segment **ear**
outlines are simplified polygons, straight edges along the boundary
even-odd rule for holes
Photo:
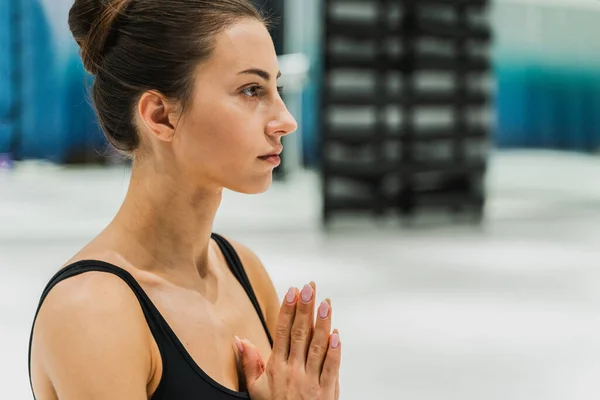
[[[162,141],[169,142],[172,140],[175,132],[177,108],[173,102],[169,102],[164,96],[154,91],[148,91],[143,93],[138,102],[138,112],[143,124],[145,125],[152,136]]]

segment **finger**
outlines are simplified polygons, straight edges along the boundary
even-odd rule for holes
[[[290,343],[289,362],[305,367],[308,348],[311,340],[311,336],[314,323],[314,314],[316,287],[313,281],[303,287],[297,305],[295,318],[292,327],[290,338]]]
[[[315,326],[314,325],[314,306],[311,311],[313,312],[313,315],[311,315],[311,322],[310,327],[311,327],[309,335],[309,338],[312,338],[314,333]],[[316,306],[316,283],[312,281],[311,280],[310,284],[313,290],[313,294],[315,306]],[[309,346],[310,344],[310,339],[309,341]]]
[[[338,377],[341,359],[341,343],[339,339],[339,332],[335,329],[329,339],[329,345],[323,367],[320,380],[320,384],[322,388],[331,388],[333,389]]]
[[[331,331],[331,308],[329,299],[325,299],[318,307],[314,334],[308,351],[308,355],[306,365],[306,372],[319,379],[329,344],[329,338]]]
[[[334,399],[337,400],[339,399],[340,393],[339,377],[339,373],[338,376],[336,380],[335,390],[335,394]]]
[[[279,315],[273,344],[272,357],[275,360],[287,361],[290,347],[290,336],[296,312],[296,305],[298,297],[298,289],[293,287],[289,289],[289,290],[283,300]]]
[[[258,379],[265,371],[265,364],[258,349],[246,339],[242,340],[235,336],[236,343],[241,360],[241,364],[245,381],[246,387],[251,388]]]

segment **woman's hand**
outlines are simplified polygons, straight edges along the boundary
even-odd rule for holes
[[[252,400],[339,400],[339,372],[341,357],[341,345],[337,329],[331,335],[331,308],[329,300],[322,302],[317,311],[316,323],[314,323],[315,293],[315,284],[305,286],[299,294],[297,288],[291,288],[284,300],[281,307],[271,355],[266,366],[255,346],[245,340],[241,341],[236,337],[247,388]]]

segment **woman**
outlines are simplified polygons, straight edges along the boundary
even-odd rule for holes
[[[296,123],[284,105],[276,85],[278,71],[276,54],[264,20],[246,0],[76,0],[69,14],[69,24],[87,70],[95,76],[93,98],[101,126],[112,146],[134,158],[130,186],[120,210],[110,224],[57,273],[44,291],[32,331],[30,347],[30,373],[33,392],[38,400],[135,399],[337,399],[341,347],[337,331],[331,332],[331,310],[328,300],[319,304],[315,322],[316,295],[314,282],[301,289],[291,288],[281,306],[270,279],[257,257],[247,247],[212,233],[213,222],[224,188],[245,193],[261,193],[271,185],[273,168],[278,165],[282,137],[296,130]]]

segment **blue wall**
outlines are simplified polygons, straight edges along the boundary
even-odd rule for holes
[[[10,141],[12,130],[8,122],[11,104],[10,100],[12,96],[11,86],[8,84],[10,80],[10,66],[11,60],[9,51],[11,40],[8,28],[9,26],[10,10],[8,2],[0,2],[0,49],[2,49],[2,54],[0,57],[0,153],[7,151]]]
[[[592,151],[600,147],[600,115],[597,110],[600,105],[600,75],[594,71],[584,71],[571,68],[553,68],[541,65],[531,66],[497,65],[496,70],[498,89],[496,98],[497,120],[496,144],[501,147],[516,148],[540,148],[581,151]]]
[[[76,149],[88,146],[98,146],[103,140],[96,125],[91,108],[88,103],[84,72],[72,41],[67,42],[68,27],[63,19],[59,22],[47,13],[48,9],[41,0],[18,0],[22,17],[20,27],[21,57],[22,88],[21,86],[22,106],[20,118],[21,133],[20,144],[17,154],[22,158],[40,158],[62,163]],[[8,50],[0,55],[0,118],[5,115],[15,93],[10,73],[14,60]],[[9,0],[4,0],[0,5],[0,41],[3,49],[14,39],[10,24],[2,22],[7,21],[9,9]],[[6,151],[14,131],[11,126],[0,125],[0,152]],[[54,0],[53,7],[58,6],[57,2],[70,3],[63,0]]]
[[[600,36],[600,2],[553,2],[517,0],[496,1],[491,14],[497,40],[493,49],[497,85],[495,142],[497,146],[511,148],[538,148],[581,151],[596,151],[600,146],[600,120],[598,110],[600,103],[600,42],[596,38]]]
[[[62,127],[61,102],[62,98],[61,83],[58,73],[52,33],[42,5],[37,0],[26,0],[21,2],[23,13],[21,37],[23,41],[21,67],[23,76],[22,97],[23,95],[21,154],[23,158],[42,158],[48,156],[57,160],[61,159],[60,146],[63,139],[61,135]]]

